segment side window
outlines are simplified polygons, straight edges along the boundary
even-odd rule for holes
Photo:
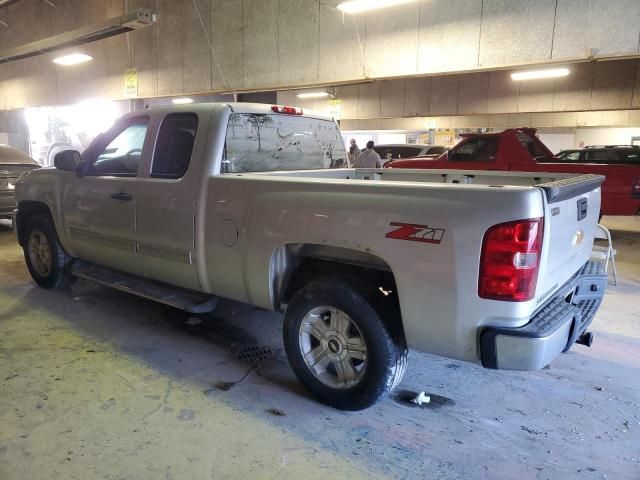
[[[98,151],[97,155],[88,167],[87,174],[97,176],[137,176],[138,168],[142,154],[142,150],[148,127],[149,117],[140,117],[135,119],[113,136],[108,136],[103,140],[102,145],[97,145]]]
[[[592,151],[587,151],[586,161],[590,163],[618,163],[619,159],[618,155],[615,151],[611,150],[594,150]]]
[[[169,114],[163,121],[159,131],[154,154],[151,172],[151,177],[157,178],[178,179],[185,175],[189,166],[198,124],[198,115],[187,113]]]
[[[558,159],[564,162],[577,162],[580,160],[580,156],[581,152],[579,151],[574,151],[570,152],[561,152],[557,155]]]
[[[431,155],[436,154],[443,154],[447,150],[446,147],[442,146],[432,146],[434,147],[429,147],[427,150],[427,154]]]
[[[621,163],[635,165],[640,165],[640,149],[634,148],[635,149],[623,150],[619,151],[622,160]]]
[[[498,139],[495,137],[478,137],[468,141],[455,150],[452,150],[449,159],[453,161],[494,161],[497,153]]]

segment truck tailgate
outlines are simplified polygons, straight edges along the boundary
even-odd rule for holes
[[[600,213],[600,187],[606,177],[598,175],[583,175],[538,185],[543,190],[545,201],[545,218],[544,239],[545,247],[541,261],[536,296],[537,304],[541,303],[572,277],[590,258],[595,232]]]

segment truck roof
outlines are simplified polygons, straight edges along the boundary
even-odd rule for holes
[[[222,105],[226,106],[236,113],[257,114],[279,114],[273,111],[273,106],[282,107],[282,105],[255,103],[233,102],[210,102],[208,103],[195,103],[184,105],[171,105],[154,107],[144,110],[150,112],[163,114],[173,112],[210,112],[217,106]],[[329,121],[334,121],[333,116],[307,109],[298,109],[303,113],[299,116]],[[138,110],[134,114],[138,114],[142,111]],[[287,115],[285,112],[281,115]]]

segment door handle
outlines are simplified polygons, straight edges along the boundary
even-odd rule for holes
[[[133,198],[131,194],[124,192],[117,192],[111,194],[111,198],[121,201],[131,201],[132,199]]]

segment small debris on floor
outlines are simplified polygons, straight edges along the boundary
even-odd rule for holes
[[[601,386],[596,386],[595,388],[597,389],[595,390],[602,391],[605,389]]]
[[[420,406],[424,404],[428,404],[432,401],[431,400],[430,396],[426,395],[425,392],[420,392],[416,397],[411,400],[411,402]]]
[[[534,435],[540,435],[542,432],[529,427],[527,427],[523,425],[521,425],[521,430]]]
[[[279,409],[275,408],[269,408],[268,410],[267,408],[267,413],[269,413],[275,416],[286,416],[286,413]]]
[[[392,394],[392,399],[401,405],[414,408],[431,409],[436,409],[447,406],[448,407],[456,405],[455,401],[447,397],[431,393],[400,389]],[[422,402],[418,404],[418,400],[422,394],[421,398]]]
[[[188,325],[193,326],[198,325],[203,323],[203,322],[200,318],[196,317],[189,317],[186,321],[185,323]]]
[[[226,391],[230,390],[234,385],[235,387],[236,382],[220,382],[216,384],[216,388],[219,390]]]

